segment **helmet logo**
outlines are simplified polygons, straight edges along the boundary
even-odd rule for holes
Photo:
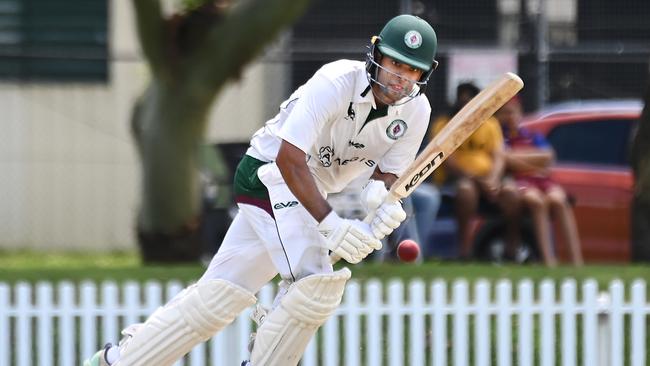
[[[405,34],[404,39],[405,44],[410,48],[414,49],[419,48],[422,44],[422,37],[421,35],[418,31],[412,30]]]

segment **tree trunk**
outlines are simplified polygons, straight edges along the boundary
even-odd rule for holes
[[[138,241],[144,262],[172,262],[197,261],[201,253],[202,244],[199,232],[199,199],[200,189],[198,180],[197,143],[201,140],[207,119],[207,113],[212,99],[207,100],[188,97],[191,93],[184,92],[182,88],[175,85],[168,85],[154,79],[135,106],[132,118],[133,133],[142,165],[141,202],[137,222]]]
[[[202,248],[199,220],[198,144],[202,141],[209,109],[214,99],[227,81],[237,78],[243,70],[284,27],[297,19],[307,7],[309,0],[242,0],[231,6],[231,1],[200,0],[192,10],[165,18],[159,0],[133,0],[140,44],[151,71],[150,85],[134,106],[131,121],[134,137],[142,166],[141,199],[136,226],[138,241],[144,262],[167,262],[198,261]]]
[[[632,165],[634,173],[634,189],[633,202],[631,206],[631,215],[632,259],[635,261],[646,262],[650,262],[650,87],[649,85],[644,99],[645,105],[639,121],[638,129],[633,141],[632,156]]]

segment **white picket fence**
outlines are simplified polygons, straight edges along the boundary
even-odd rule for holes
[[[599,289],[595,280],[587,280],[580,284],[569,278],[561,283],[545,280],[537,284],[527,279],[514,284],[507,280],[491,283],[483,279],[471,284],[464,280],[452,282],[414,280],[406,284],[396,279],[385,284],[375,280],[348,283],[344,300],[336,315],[325,324],[308,347],[301,366],[380,365],[451,365],[508,366],[513,365],[572,366],[577,365],[646,366],[648,345],[647,328],[650,307],[646,298],[646,282],[638,279],[628,286],[620,281],[612,281],[606,289]],[[183,284],[174,281],[164,284],[153,282],[142,284],[131,282],[120,285],[112,282],[75,284],[65,281],[56,285],[46,282],[36,284],[18,283],[12,286],[0,282],[0,365],[32,366],[37,365],[77,366],[105,342],[117,340],[121,327],[140,321],[182,288]],[[237,365],[248,356],[247,345],[252,324],[248,317],[249,309],[228,328],[206,343],[196,348],[178,365]],[[262,304],[271,304],[275,289],[269,285],[258,294]]]

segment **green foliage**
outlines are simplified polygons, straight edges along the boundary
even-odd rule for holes
[[[190,11],[210,2],[212,2],[215,0],[181,0],[182,10],[185,11]]]

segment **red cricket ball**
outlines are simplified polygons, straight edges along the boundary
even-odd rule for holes
[[[406,239],[399,243],[397,250],[397,255],[399,259],[403,262],[411,262],[415,261],[418,257],[420,250],[419,246],[414,240]]]

